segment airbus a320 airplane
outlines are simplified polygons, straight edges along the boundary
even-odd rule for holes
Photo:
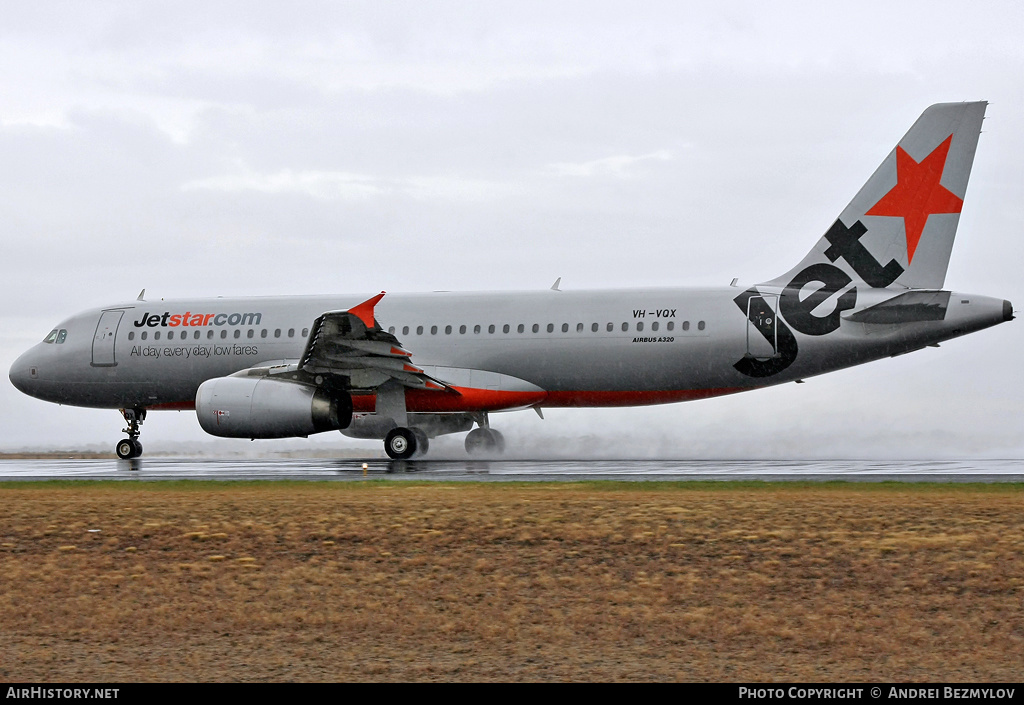
[[[128,436],[115,447],[121,459],[140,456],[139,428],[150,409],[195,409],[201,428],[216,436],[254,439],[296,437],[334,430],[359,438],[382,438],[388,456],[400,460],[427,451],[429,437],[467,431],[466,451],[501,452],[504,438],[489,424],[491,412],[533,408],[648,405],[706,398],[780,384],[912,351],[1013,319],[1010,301],[944,290],[944,280],[987,103],[936,104],[925,111],[803,260],[787,273],[742,291],[734,287],[576,291],[517,292],[350,296],[193,299],[115,304],[77,314],[60,324],[14,363],[9,378],[24,393],[55,403],[122,410]]]

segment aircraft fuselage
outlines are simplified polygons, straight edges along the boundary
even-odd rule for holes
[[[846,319],[825,335],[806,335],[793,328],[763,285],[758,294],[768,299],[766,324],[744,308],[743,291],[737,288],[401,294],[389,294],[376,306],[378,324],[414,350],[416,365],[442,378],[465,377],[464,386],[473,388],[471,373],[493,373],[526,383],[508,390],[533,393],[525,398],[494,396],[489,408],[437,407],[440,392],[407,392],[409,411],[497,410],[524,406],[563,407],[643,405],[698,399],[791,381],[911,351],[1011,319],[1007,301],[951,292],[940,320],[861,323]],[[310,323],[324,311],[346,309],[367,298],[360,296],[228,298],[140,301],[82,312],[57,326],[62,342],[42,342],[24,354],[12,368],[10,378],[20,390],[49,402],[99,408],[192,408],[200,383],[246,369],[295,361],[303,352]],[[867,289],[852,312],[893,297],[892,291]],[[752,377],[743,360],[786,366],[773,373]],[[372,400],[356,396],[356,411],[372,411]],[[796,345],[785,349],[778,337],[787,329]]]

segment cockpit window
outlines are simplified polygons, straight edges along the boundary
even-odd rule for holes
[[[53,343],[55,342],[59,332],[56,328],[48,334],[44,340],[45,343]]]
[[[67,329],[60,329],[56,340],[56,344],[61,344],[65,342],[67,335]]]

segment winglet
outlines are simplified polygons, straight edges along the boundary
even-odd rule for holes
[[[373,328],[375,324],[374,309],[375,305],[382,299],[386,292],[382,291],[381,293],[356,306],[351,308],[348,312],[356,316],[365,324],[367,328]]]

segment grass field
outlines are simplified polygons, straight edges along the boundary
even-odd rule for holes
[[[0,678],[7,681],[688,680],[1019,681],[1024,659],[1024,485],[672,483],[179,483],[0,483]]]

